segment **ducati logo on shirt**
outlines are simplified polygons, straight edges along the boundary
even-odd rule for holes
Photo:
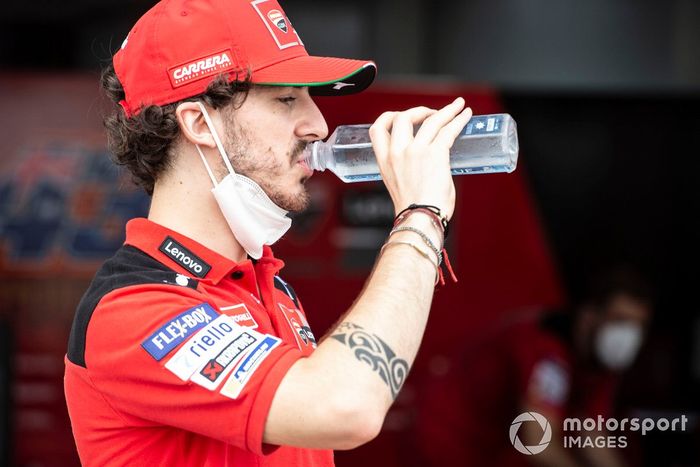
[[[316,349],[316,340],[306,319],[300,311],[296,309],[291,309],[281,304],[278,304],[285,318],[292,329],[300,349],[310,346]]]

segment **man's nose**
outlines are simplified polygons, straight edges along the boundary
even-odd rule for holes
[[[319,108],[310,96],[306,94],[303,99],[304,104],[302,110],[303,114],[297,127],[297,136],[306,141],[312,141],[324,139],[328,136],[328,126]]]

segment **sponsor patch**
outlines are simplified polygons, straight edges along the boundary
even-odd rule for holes
[[[241,360],[246,355],[248,350],[258,341],[259,334],[252,331],[248,332],[242,332],[225,347],[215,356],[207,361],[201,369],[193,374],[191,381],[210,390],[214,390],[220,383]]]
[[[315,338],[305,317],[298,309],[291,309],[281,304],[278,304],[285,318],[292,329],[300,349],[309,346],[316,348],[317,344]]]
[[[170,236],[168,236],[159,247],[159,251],[160,251],[169,257],[178,264],[196,276],[202,278],[206,277],[211,268],[211,266],[204,261]]]
[[[277,1],[273,0],[256,0],[250,3],[256,11],[270,33],[277,46],[282,49],[303,44],[298,35],[292,26],[289,20],[282,11]]]
[[[187,338],[206,325],[217,318],[220,315],[207,303],[203,303],[185,311],[169,321],[157,330],[147,339],[140,345],[155,359],[159,361],[185,340]]]
[[[192,81],[208,77],[234,68],[233,56],[230,49],[227,49],[169,68],[168,73],[171,83],[174,88],[184,85]]]
[[[250,379],[254,372],[275,347],[279,345],[281,341],[277,338],[272,336],[266,335],[262,341],[256,346],[234,367],[232,372],[228,379],[224,384],[220,392],[223,395],[235,399],[238,397],[245,386]]]
[[[204,363],[213,357],[242,333],[246,330],[236,325],[231,318],[225,315],[221,315],[193,336],[166,362],[165,367],[183,381],[189,380],[193,373],[202,367]]]
[[[258,328],[258,324],[255,320],[250,312],[247,308],[245,304],[242,303],[234,306],[220,307],[221,311],[223,311],[233,319],[238,325],[249,328],[254,329]]]

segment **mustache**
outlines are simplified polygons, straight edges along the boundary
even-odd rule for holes
[[[299,157],[304,151],[308,145],[308,142],[301,140],[299,140],[295,145],[291,152],[291,162],[294,163],[299,159]]]

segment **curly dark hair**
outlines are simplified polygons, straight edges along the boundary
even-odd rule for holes
[[[220,75],[212,81],[204,93],[173,103],[161,106],[155,105],[145,106],[136,116],[128,117],[120,106],[114,114],[105,117],[104,124],[107,130],[107,143],[115,163],[128,169],[134,182],[152,196],[155,181],[170,165],[172,161],[171,148],[181,135],[175,111],[180,102],[201,100],[216,110],[228,105],[241,106],[252,86],[249,75],[242,81],[237,80],[229,81],[228,75]],[[125,98],[125,92],[111,64],[102,71],[101,84],[108,97],[117,104]]]
[[[618,295],[626,295],[648,305],[652,305],[655,300],[655,295],[652,285],[642,271],[631,265],[627,264],[617,264],[598,273],[590,282],[588,293],[588,302],[600,309],[604,308],[613,299]]]

